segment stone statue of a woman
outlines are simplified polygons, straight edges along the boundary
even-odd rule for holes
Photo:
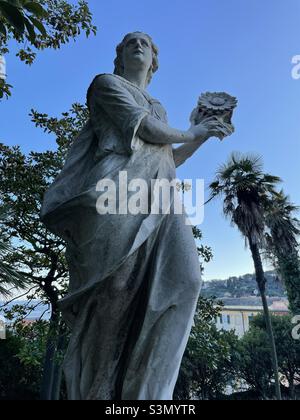
[[[127,35],[118,47],[114,74],[101,74],[94,79],[88,91],[89,121],[71,147],[63,169],[45,195],[41,216],[48,228],[66,240],[70,279],[69,293],[61,302],[61,309],[72,333],[64,364],[69,400],[171,400],[183,355],[190,332],[201,285],[199,262],[191,227],[185,224],[185,214],[144,214],[100,214],[96,209],[98,181],[106,177],[115,182],[118,190],[118,178],[120,171],[126,172],[129,182],[137,178],[145,180],[151,190],[150,181],[154,179],[176,179],[175,167],[181,164],[210,137],[229,135],[228,130],[218,118],[210,117],[184,131],[176,130],[168,125],[165,111],[160,102],[149,95],[145,89],[158,68],[158,50],[148,35],[136,32]],[[122,191],[117,191],[116,197],[121,201]],[[184,144],[174,150],[171,144]]]

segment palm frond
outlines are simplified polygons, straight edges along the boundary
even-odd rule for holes
[[[298,237],[300,234],[300,221],[294,215],[294,213],[298,212],[299,208],[289,201],[291,200],[284,193],[282,189],[275,199],[273,199],[272,205],[267,210],[266,222],[270,232],[269,246],[273,248],[277,254],[284,254],[288,252],[294,252],[298,247]]]
[[[250,154],[242,154],[238,152],[234,152],[230,156],[227,162],[219,167],[216,173],[216,180],[210,184],[211,194],[211,198],[219,195],[223,197],[223,212],[239,229],[244,236],[251,239],[255,243],[262,243],[264,239],[265,223],[265,216],[266,208],[270,207],[271,200],[279,193],[276,189],[277,184],[282,181],[280,178],[263,172],[263,162],[261,156]]]

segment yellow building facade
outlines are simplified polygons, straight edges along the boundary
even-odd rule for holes
[[[257,315],[263,312],[262,306],[223,306],[221,313],[216,320],[216,325],[218,330],[235,331],[236,335],[240,338],[249,330],[250,326],[251,319]],[[287,303],[281,301],[279,302],[274,302],[269,308],[271,313],[277,315],[288,315],[289,311],[288,310]]]

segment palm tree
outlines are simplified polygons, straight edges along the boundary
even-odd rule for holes
[[[250,248],[255,268],[256,280],[261,297],[268,335],[270,341],[271,355],[274,373],[277,399],[281,400],[281,394],[278,367],[278,362],[273,330],[266,295],[266,281],[263,268],[261,253],[265,236],[265,231],[266,223],[265,219],[266,208],[277,194],[275,187],[281,181],[278,177],[263,173],[263,165],[260,157],[232,154],[227,164],[222,165],[217,172],[215,181],[210,185],[211,195],[210,199],[220,195],[224,197],[223,202],[223,209],[225,216],[229,218],[232,224],[237,226],[244,237]]]
[[[300,263],[298,251],[299,245],[297,240],[300,233],[300,222],[293,214],[298,211],[298,207],[291,203],[289,197],[285,195],[282,190],[275,199],[268,211],[267,219],[267,223],[269,230],[266,235],[266,244],[267,252],[271,257],[285,284],[288,296],[291,312],[295,315],[300,315]]]
[[[11,292],[9,288],[16,289],[23,289],[28,283],[27,279],[22,275],[10,267],[8,263],[4,261],[7,253],[11,252],[11,246],[4,237],[3,233],[0,228],[0,296],[7,298],[11,296]],[[0,226],[2,221],[6,218],[8,214],[6,209],[3,206],[0,210]]]

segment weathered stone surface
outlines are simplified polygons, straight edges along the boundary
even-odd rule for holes
[[[115,74],[103,74],[96,77],[88,92],[90,119],[70,149],[64,168],[45,195],[41,216],[45,224],[54,232],[66,240],[70,277],[69,293],[60,303],[63,314],[72,331],[71,338],[64,366],[67,382],[69,398],[78,400],[99,399],[150,400],[171,399],[181,361],[187,342],[200,289],[201,279],[198,257],[191,227],[185,223],[185,214],[152,214],[98,214],[96,206],[98,195],[97,182],[105,178],[115,182],[117,207],[121,204],[122,187],[117,184],[120,171],[127,172],[128,183],[138,178],[144,180],[151,192],[151,180],[164,179],[171,181],[176,178],[172,142],[189,141],[192,137],[198,142],[194,150],[209,136],[205,126],[186,132],[177,131],[168,127],[166,113],[160,102],[150,96],[145,89],[157,67],[157,50],[147,35],[134,33],[128,36],[118,50]],[[173,208],[176,191],[172,190],[170,207]],[[182,151],[183,160],[193,153]]]

